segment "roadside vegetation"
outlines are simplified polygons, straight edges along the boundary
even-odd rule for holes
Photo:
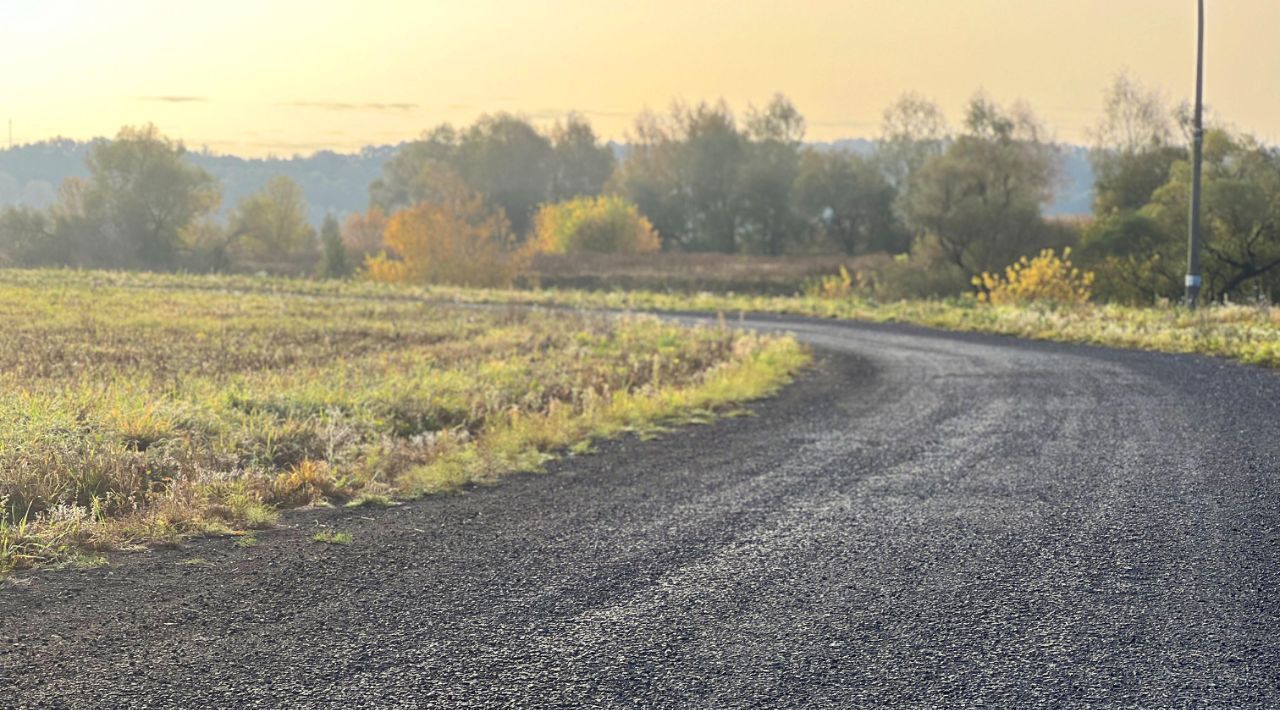
[[[1068,249],[1061,255],[1046,249],[1034,258],[1022,258],[998,274],[984,273],[972,279],[978,294],[956,298],[879,302],[859,291],[856,275],[841,267],[837,273],[811,281],[799,296],[783,297],[709,293],[679,294],[644,291],[577,291],[557,290],[495,291],[434,289],[435,296],[473,302],[538,304],[636,311],[696,311],[734,314],[770,313],[888,323],[906,323],[953,330],[992,333],[1028,338],[1180,353],[1195,353],[1232,358],[1248,364],[1280,368],[1280,309],[1261,302],[1249,305],[1211,305],[1194,311],[1168,304],[1161,307],[1139,307],[1091,302],[1094,274],[1073,266]]]
[[[758,337],[721,327],[681,328],[646,317],[603,318],[560,312],[463,307],[425,302],[390,288],[355,284],[308,290],[294,286],[325,282],[89,272],[39,272],[0,270],[0,509],[0,571],[57,563],[99,564],[104,551],[137,545],[171,544],[194,534],[233,534],[271,526],[282,509],[311,505],[384,505],[399,499],[493,481],[506,472],[538,470],[551,458],[595,439],[630,432],[650,433],[679,422],[707,420],[726,407],[775,391],[807,358],[794,339]]]
[[[625,311],[714,312],[734,316],[753,313],[781,314],[882,323],[902,323],[959,331],[990,333],[1035,339],[1177,353],[1192,353],[1230,358],[1248,364],[1280,368],[1280,308],[1264,304],[1213,305],[1194,310],[1168,304],[1156,308],[1085,302],[1065,303],[1048,300],[1012,300],[1002,296],[993,304],[972,296],[943,299],[903,300],[884,303],[855,294],[812,292],[795,296],[762,296],[709,293],[688,294],[641,291],[505,290],[461,290],[437,288],[429,290],[433,297],[473,303],[513,303],[611,309]]]

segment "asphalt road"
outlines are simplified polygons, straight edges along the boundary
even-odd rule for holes
[[[212,539],[177,550],[123,555],[108,569],[33,573],[0,588],[0,707],[563,706],[730,707],[1280,707],[1280,374],[1214,360],[1041,343],[895,327],[772,320],[755,324],[793,330],[818,349],[817,367],[781,395],[753,407],[758,415],[687,429],[655,441],[624,440],[603,445],[598,455],[564,461],[547,474],[512,477],[496,487],[379,511],[300,512],[250,550]],[[310,543],[315,527],[348,530],[355,542],[344,547]]]

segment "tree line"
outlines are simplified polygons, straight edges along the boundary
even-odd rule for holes
[[[597,137],[588,121],[573,114],[545,130],[511,114],[488,115],[463,128],[441,125],[398,149],[369,188],[369,210],[312,228],[300,187],[288,178],[276,178],[220,218],[218,181],[186,159],[185,148],[149,127],[127,129],[88,150],[86,178],[67,179],[49,209],[14,207],[0,212],[0,262],[202,271],[237,270],[345,275],[369,265],[369,272],[437,280],[462,271],[442,264],[446,253],[460,259],[541,249],[662,249],[769,255],[830,253],[852,258],[860,289],[880,298],[955,295],[971,288],[972,277],[1048,249],[1074,248],[1078,263],[1097,273],[1095,291],[1104,298],[1136,302],[1176,297],[1181,290],[1189,177],[1183,111],[1123,74],[1109,88],[1089,156],[1097,178],[1091,220],[1046,219],[1044,212],[1062,178],[1062,154],[1030,107],[976,94],[955,126],[932,101],[907,93],[885,110],[880,134],[870,155],[806,145],[806,119],[784,95],[739,116],[723,102],[677,103],[667,113],[646,113],[637,118],[621,158]],[[1221,124],[1207,132],[1205,156],[1205,280],[1209,297],[1271,297],[1280,283],[1280,161],[1277,149]],[[520,264],[505,255],[492,268],[506,273]]]
[[[340,216],[367,208],[367,186],[380,176],[383,165],[400,147],[395,145],[365,146],[357,153],[337,153],[328,149],[305,155],[255,157],[251,158],[215,153],[195,147],[183,156],[191,163],[208,171],[219,183],[223,199],[222,215],[251,194],[261,189],[271,177],[289,176],[302,187],[307,198],[309,220],[317,226],[330,211]],[[59,185],[68,177],[88,178],[84,160],[95,144],[107,140],[103,138],[86,141],[55,138],[48,140],[0,149],[0,209],[10,205],[25,205],[44,208],[56,202]]]

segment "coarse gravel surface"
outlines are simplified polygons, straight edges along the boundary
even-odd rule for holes
[[[781,395],[752,406],[756,415],[687,428],[653,441],[625,439],[553,465],[547,474],[513,476],[498,485],[385,509],[298,511],[243,550],[227,539],[196,540],[180,549],[115,555],[109,568],[28,572],[0,585],[0,708],[415,707],[1280,707],[1280,374],[1207,358],[1112,350],[893,326],[757,317],[743,325],[792,331],[815,347],[817,365]],[[316,529],[350,532],[350,545],[312,543]]]

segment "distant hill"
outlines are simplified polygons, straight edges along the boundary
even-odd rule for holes
[[[399,149],[399,145],[368,146],[357,153],[347,154],[323,151],[304,157],[251,159],[203,152],[190,152],[189,159],[219,179],[223,188],[223,211],[229,210],[244,197],[258,190],[273,176],[286,175],[299,183],[307,197],[310,219],[317,225],[328,212],[340,216],[367,208],[369,183],[380,177],[383,163]],[[0,150],[0,206],[22,204],[44,208],[57,200],[57,187],[65,178],[86,175],[84,159],[92,142],[58,139]],[[1093,175],[1087,159],[1087,148],[1063,145],[1063,179],[1054,203],[1044,211],[1051,216],[1089,214],[1092,197]],[[866,155],[874,149],[874,143],[866,138],[812,144],[817,148],[841,149]],[[627,152],[624,144],[610,144],[620,158]]]

